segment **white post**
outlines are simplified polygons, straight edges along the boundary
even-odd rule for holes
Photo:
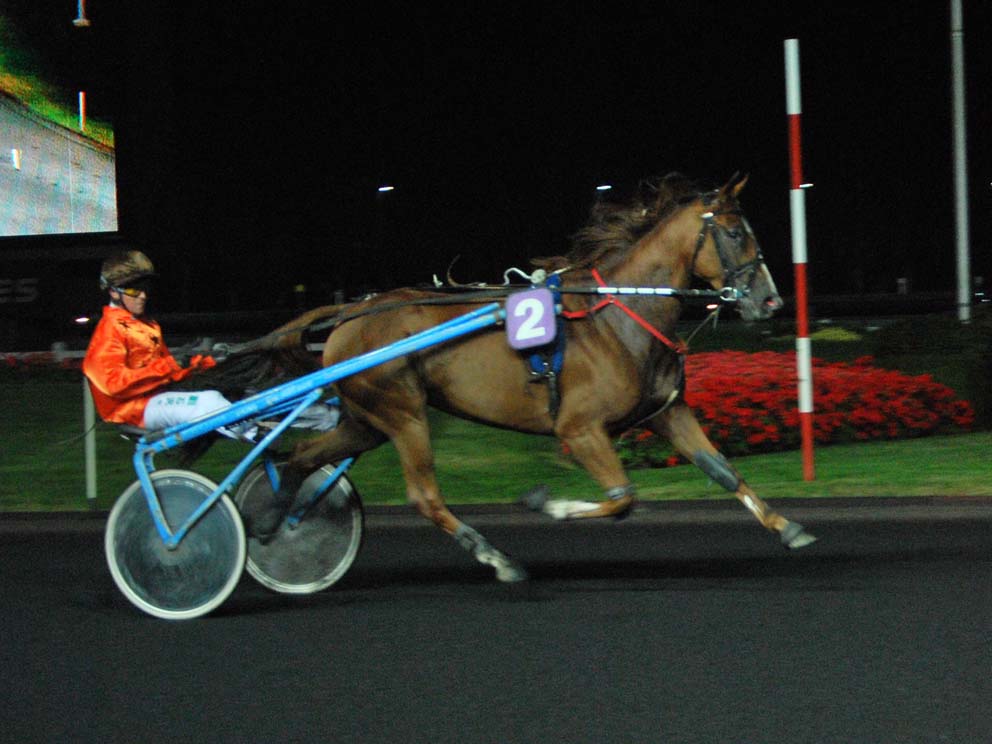
[[[971,320],[971,279],[970,272],[967,155],[965,108],[963,16],[961,0],[950,0],[951,20],[950,31],[952,54],[952,102],[956,228],[957,266],[957,293],[958,319],[965,324]]]
[[[84,377],[82,381],[83,387],[84,441],[86,498],[91,505],[95,502],[97,494],[96,450],[95,433],[95,407],[87,379]]]
[[[77,7],[77,18],[73,20],[73,25],[78,28],[82,28],[89,27],[91,24],[85,13],[85,0],[78,0]]]
[[[815,480],[814,450],[812,374],[808,314],[806,221],[805,214],[805,195],[803,187],[801,148],[801,111],[799,45],[798,39],[788,39],[784,41],[786,84],[786,109],[789,132],[790,176],[790,207],[792,230],[792,246],[795,280],[795,296],[797,325],[796,348],[797,353],[798,407],[800,421],[803,476],[805,481]]]

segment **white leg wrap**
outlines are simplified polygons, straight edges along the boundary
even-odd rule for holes
[[[598,509],[600,505],[594,502],[568,500],[557,499],[546,501],[542,509],[545,513],[554,518],[559,520],[571,518]]]

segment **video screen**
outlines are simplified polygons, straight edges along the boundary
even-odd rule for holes
[[[114,134],[111,97],[114,88],[105,54],[101,54],[98,21],[86,15],[85,2],[71,3],[55,0],[6,0],[0,6],[0,237],[116,232],[118,224]]]

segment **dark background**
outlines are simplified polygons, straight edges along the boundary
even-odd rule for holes
[[[785,2],[488,3],[156,2],[88,1],[89,30],[72,28],[76,2],[47,3],[7,0],[12,7],[58,6],[27,14],[25,33],[80,62],[76,73],[104,96],[88,95],[90,109],[110,108],[117,129],[120,244],[146,250],[160,267],[159,309],[194,311],[279,308],[328,302],[334,293],[427,282],[460,254],[454,274],[461,280],[501,281],[503,269],[567,247],[567,237],[583,223],[601,182],[615,185],[606,198],[627,198],[641,179],[676,171],[717,182],[739,170],[751,174],[743,203],[784,295],[792,292],[783,39],[800,38],[805,179],[816,185],[806,193],[812,294],[895,292],[897,277],[907,277],[914,292],[955,289],[949,9],[947,2]],[[992,276],[989,254],[992,160],[986,130],[990,112],[988,31],[992,14],[988,4],[964,0],[973,274]],[[64,251],[87,241],[49,239]],[[3,241],[0,252],[19,249],[25,241]],[[388,195],[375,191],[384,182],[396,186]]]

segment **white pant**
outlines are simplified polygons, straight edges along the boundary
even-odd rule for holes
[[[233,405],[222,394],[213,390],[200,391],[166,392],[154,396],[149,400],[145,409],[143,421],[144,429],[157,430],[179,424],[183,424],[210,413],[214,413]],[[328,431],[337,425],[340,414],[338,407],[320,403],[307,407],[293,424],[294,428],[313,429],[319,431]],[[237,438],[246,436],[250,439],[254,437],[256,430],[254,426],[245,427],[236,424],[231,426],[218,428],[218,432],[228,437]]]
[[[221,410],[230,406],[231,402],[217,391],[211,390],[198,391],[167,392],[156,395],[149,400],[145,410],[143,424],[145,429],[158,430],[171,426],[186,423],[201,416]]]

